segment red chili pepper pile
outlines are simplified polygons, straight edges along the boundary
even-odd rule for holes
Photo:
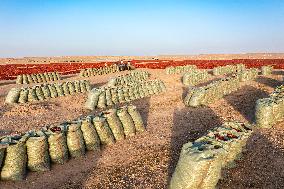
[[[58,72],[63,75],[65,75],[79,73],[81,69],[90,68],[96,68],[105,66],[105,64],[109,65],[114,64],[111,62],[104,62],[100,63],[61,63],[41,64],[10,64],[0,65],[0,80],[10,80],[15,79],[17,75],[26,74],[31,74],[49,72],[54,72],[54,71]]]
[[[284,69],[284,59],[234,59],[232,60],[185,60],[181,61],[167,60],[154,60],[156,61],[150,60],[132,60],[131,62],[136,68],[140,68],[161,69],[165,69],[166,67],[173,66],[196,65],[198,68],[203,69],[211,69],[218,66],[222,66],[234,64],[242,64],[246,65],[247,68],[258,68],[265,65],[273,65],[275,69]]]
[[[60,132],[61,130],[61,128],[59,127],[53,127],[49,129],[53,132]]]
[[[258,68],[265,65],[273,65],[275,69],[284,69],[284,59],[234,59],[232,60],[182,60],[178,61],[172,60],[134,60],[130,61],[132,65],[138,68],[163,69],[170,66],[174,66],[195,65],[201,69],[211,69],[218,66],[223,66],[233,64],[245,64],[247,68]],[[0,80],[10,80],[15,79],[17,75],[24,74],[28,74],[48,72],[52,72],[56,71],[63,75],[79,73],[81,69],[90,68],[96,68],[115,63],[116,62],[101,62],[99,63],[61,63],[39,64],[10,64],[0,65]]]
[[[228,132],[227,137],[236,139],[237,138],[238,138],[236,135],[229,133]]]

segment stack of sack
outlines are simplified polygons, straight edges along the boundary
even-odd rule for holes
[[[125,75],[122,75],[112,78],[108,81],[107,86],[114,87],[114,86],[131,85],[137,84],[137,83],[146,81],[150,76],[149,72],[145,71],[131,71],[131,72]]]
[[[115,104],[133,101],[134,100],[146,97],[163,92],[167,89],[166,88],[162,80],[149,80],[149,81],[141,82],[134,85],[126,86],[109,87],[93,88],[90,92],[88,96],[88,98],[85,104],[85,108],[90,110],[94,110],[96,108],[106,108],[107,106],[111,106]]]
[[[69,95],[73,95],[77,93],[84,93],[90,91],[90,82],[86,80],[80,80],[78,81],[69,81],[61,83],[43,84],[30,87],[16,88],[12,88],[9,92],[6,98],[5,103],[7,104],[22,103],[40,101],[51,98],[55,98],[57,97]]]
[[[216,76],[227,74],[229,74],[238,72],[242,71],[246,69],[244,64],[239,64],[235,65],[232,65],[220,66],[213,68],[213,75]]]
[[[99,75],[103,75],[111,73],[119,72],[119,68],[116,64],[112,64],[114,65],[108,66],[97,68],[91,68],[83,69],[81,70],[79,75],[82,77],[89,77]]]
[[[265,128],[270,128],[275,124],[278,122],[283,120],[284,116],[284,85],[281,85],[276,88],[273,93],[270,94],[268,98],[265,98],[257,100],[256,105],[256,110],[255,114],[256,120],[256,124],[258,127]]]
[[[21,135],[7,136],[0,138],[0,164],[1,180],[11,180],[15,181],[24,179],[26,174],[27,170],[38,172],[50,170],[51,163],[63,164],[68,161],[69,158],[76,158],[85,155],[86,150],[91,151],[96,151],[100,150],[101,145],[107,145],[114,144],[116,140],[121,140],[133,136],[138,133],[145,131],[145,129],[141,115],[134,105],[129,105],[116,109],[112,109],[102,112],[96,116],[88,116],[84,118],[69,122],[66,122],[58,126],[50,127],[45,127],[37,131],[30,131]]]
[[[166,69],[166,74],[178,74],[186,72],[189,72],[197,69],[197,66],[195,65],[188,65],[184,66],[177,66],[175,67],[171,66],[166,68],[165,71]]]
[[[60,75],[56,72],[44,72],[46,73],[32,74],[28,74],[18,75],[16,81],[17,84],[23,84],[40,83],[45,82],[56,81],[60,80]]]
[[[183,145],[177,165],[171,179],[170,184],[170,189],[215,189],[219,179],[221,178],[221,172],[222,168],[231,166],[234,161],[240,157],[242,150],[246,145],[247,140],[250,136],[252,132],[251,126],[238,122],[225,122],[222,126],[212,129],[207,135],[200,138],[192,142],[187,143]]]
[[[261,74],[265,76],[270,75],[271,75],[273,70],[273,66],[262,66],[261,69]]]
[[[230,77],[224,78],[217,81],[213,81],[213,82],[205,86],[196,88],[190,88],[187,95],[184,100],[184,105],[189,106],[196,107],[202,105],[207,105],[216,101],[233,92],[234,91],[238,90],[240,88],[241,80],[244,81],[252,80],[256,78],[257,76],[255,69],[251,69],[240,72],[240,74],[234,75]]]
[[[225,78],[211,83],[206,86],[202,87],[194,88],[190,88],[188,93],[184,100],[185,105],[188,106],[196,107],[202,105],[207,105],[216,101],[222,98],[226,95],[231,93],[231,92],[235,91],[240,88],[240,82],[238,77],[237,76],[233,76],[231,77]]]
[[[255,68],[250,68],[252,69],[248,69],[238,72],[237,75],[239,78],[241,82],[249,81],[253,80],[258,77],[259,70]]]
[[[193,70],[193,71],[186,73],[183,75],[182,80],[183,84],[187,86],[193,86],[203,82],[209,79],[210,77],[211,79],[211,75],[205,70]]]

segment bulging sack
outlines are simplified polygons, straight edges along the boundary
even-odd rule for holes
[[[88,92],[92,89],[91,88],[90,81],[86,80],[82,81],[84,82],[87,93]]]
[[[103,90],[102,90],[99,96],[98,101],[97,107],[103,109],[107,107],[106,104],[106,92]]]
[[[88,110],[93,110],[97,107],[100,94],[101,94],[101,91],[97,89],[93,89],[89,92],[87,100],[85,104],[85,108],[90,109]]]
[[[50,160],[48,150],[48,144],[47,137],[44,135],[40,136],[34,136],[29,138],[26,143],[27,148],[28,162],[28,166],[29,170],[34,171],[46,171],[50,169]]]
[[[77,81],[72,82],[74,83],[75,92],[78,93],[82,92],[81,91],[80,87],[80,83],[81,82]]]
[[[80,81],[79,84],[81,93],[83,93],[87,92],[86,84],[85,81]]]
[[[54,87],[54,84],[50,84],[49,86],[48,84],[49,91],[50,89],[51,97],[51,98],[55,98],[59,96],[58,95],[55,85]]]
[[[58,96],[65,96],[63,88],[61,83],[57,83],[56,85],[55,83],[55,86]]]
[[[48,72],[47,74],[48,74],[51,81],[55,81],[54,80],[53,74]]]
[[[28,82],[27,75],[23,74],[23,84],[30,84]]]
[[[119,104],[120,103],[124,103],[125,101],[125,99],[124,94],[122,89],[118,89],[117,91]]]
[[[49,77],[48,73],[44,72],[46,73],[43,73],[44,76],[47,82],[51,81],[50,77]]]
[[[45,98],[50,98],[51,97],[51,93],[49,87],[46,85],[44,85],[41,87]]]
[[[68,154],[67,141],[64,128],[62,127],[52,127],[47,134],[48,136],[49,152],[50,158],[53,163],[64,164],[68,159]]]
[[[77,91],[75,91],[75,87],[73,82],[67,82],[68,89],[70,94],[73,95],[75,95],[73,94]]]
[[[36,94],[38,98],[38,100],[44,100],[45,99],[44,94],[41,88],[41,86],[36,86],[35,88]]]
[[[36,75],[35,74],[31,74],[32,79],[34,83],[38,83],[38,79]]]
[[[207,172],[204,176],[204,177],[200,186],[200,188],[209,189],[215,189],[218,182],[221,177],[222,162],[223,162],[226,151],[223,149],[214,149],[214,156],[210,161],[210,163]]]
[[[190,100],[188,104],[191,106],[196,107],[200,105],[201,105],[202,100],[205,95],[205,90],[202,88],[198,88],[200,89],[194,90],[194,92],[191,96]]]
[[[47,82],[43,74],[39,74],[40,79],[41,77],[42,82]],[[36,75],[35,77],[37,78]]]
[[[106,89],[106,104],[107,106],[111,106],[115,104],[112,102],[112,98],[110,89]]]
[[[261,69],[261,74],[265,76],[270,75],[272,74],[273,68],[272,66],[262,66]]]
[[[99,136],[100,140],[102,145],[107,145],[114,144],[115,142],[115,140],[113,134],[106,121],[106,119],[98,116],[97,115],[94,119],[93,117],[93,123]]]
[[[75,123],[68,124],[67,129],[67,144],[69,152],[71,157],[75,158],[80,157],[84,155],[85,155],[85,145],[84,143],[82,131],[81,132],[80,127],[78,123],[74,122]]]
[[[20,96],[20,93],[21,89],[17,88],[12,88],[8,93],[8,94],[5,100],[5,103],[9,104],[16,103],[17,103]]]
[[[127,110],[127,107],[125,106],[120,108],[117,111],[118,118],[119,118],[122,124],[125,136],[127,137],[128,136],[134,136],[136,132],[134,123],[131,116],[129,114]]]
[[[118,94],[117,93],[117,89],[116,88],[112,88],[111,91],[112,102],[115,104],[119,103]]]
[[[271,99],[267,98],[263,98],[265,99],[261,99],[257,100],[256,107],[255,115],[256,119],[256,124],[260,127],[265,128],[269,128],[273,125],[272,124],[274,121],[273,111],[271,106],[270,105],[269,100]]]
[[[38,83],[43,82],[43,81],[40,75],[42,74],[36,74],[34,80],[35,83]]]
[[[87,151],[88,150],[99,150],[100,148],[100,140],[96,130],[95,127],[92,122],[92,118],[91,117],[87,117],[81,121],[81,128],[83,135]]]
[[[211,161],[214,157],[214,156],[209,149],[206,153],[205,151],[200,149],[192,150],[192,143],[188,143],[183,146],[178,163],[176,167],[170,183],[170,189],[198,189],[202,182],[205,176],[210,165]]]
[[[28,83],[34,83],[33,79],[32,79],[31,75],[27,75]],[[35,80],[35,82],[36,82],[36,81]]]
[[[69,88],[66,82],[65,82],[61,84],[63,85],[62,86],[64,94],[65,95],[69,95],[70,94],[69,89]]]
[[[134,123],[135,129],[138,132],[143,132],[145,131],[145,127],[141,116],[139,112],[135,106],[131,105],[129,105],[128,108],[128,112],[132,119]]]
[[[16,80],[16,84],[22,84],[23,82],[23,75],[18,75]]]
[[[121,122],[118,116],[117,115],[117,110],[115,109],[110,109],[108,110],[103,112],[103,117],[105,117],[108,124],[113,134],[115,139],[118,140],[123,140],[125,138],[124,135],[123,127]]]
[[[28,91],[29,93],[28,89],[24,88],[22,88],[20,94],[18,102],[21,103],[26,103],[28,100]]]
[[[35,102],[39,100],[37,96],[36,91],[34,87],[30,88],[29,87],[28,98],[28,102]]]
[[[26,172],[27,157],[26,150],[25,141],[19,141],[14,140],[12,141],[14,142],[9,144],[6,150],[6,155],[1,172],[1,180],[13,180],[11,181],[23,180],[25,176]]]

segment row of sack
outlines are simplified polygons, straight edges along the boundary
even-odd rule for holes
[[[194,70],[190,72],[184,74],[182,78],[182,83],[187,86],[193,86],[203,82],[206,80],[207,80],[212,77],[206,70]]]
[[[30,74],[26,74],[18,75],[16,81],[17,84],[23,84],[40,83],[45,82],[56,81],[60,80],[60,76],[58,72],[44,72],[46,73]]]
[[[258,99],[256,103],[256,112],[255,110],[256,125],[259,127],[265,128],[269,128],[271,127],[278,122],[283,120],[284,116],[284,85],[283,85],[276,87],[276,88],[273,93],[270,94],[268,98]]]
[[[135,106],[131,105],[116,109],[112,109],[102,112],[96,116],[88,116],[84,118],[69,122],[66,122],[58,126],[49,127],[45,127],[37,131],[30,131],[22,135],[10,136],[2,137],[0,141],[0,158],[1,180],[21,180],[25,178],[27,170],[34,171],[49,171],[52,163],[62,164],[68,161],[69,157],[74,158],[83,156],[87,150],[94,151],[100,150],[100,146],[114,144],[115,141],[122,140],[126,137],[130,137],[145,130],[142,118]]]
[[[6,104],[23,103],[38,101],[41,101],[46,99],[60,97],[60,96],[73,95],[77,93],[84,93],[90,91],[90,82],[86,80],[80,80],[78,81],[69,81],[61,83],[44,84],[31,87],[16,88],[12,88],[8,93],[6,97],[5,102]]]
[[[230,166],[237,159],[241,156],[242,150],[246,145],[247,140],[250,136],[252,132],[252,126],[239,122],[226,122],[221,126],[213,129],[208,132],[208,134],[192,142],[187,143],[183,145],[177,165],[171,179],[169,189],[215,189],[218,182],[221,177],[221,172],[222,168]]]
[[[244,64],[238,64],[236,65],[230,65],[222,66],[214,67],[213,70],[213,75],[216,76],[235,73],[238,72],[240,72],[246,69]]]
[[[255,69],[248,69],[236,75],[218,80],[211,83],[205,86],[196,88],[190,88],[184,100],[184,105],[189,106],[196,107],[202,105],[207,105],[216,101],[233,92],[234,91],[238,90],[240,87],[240,82],[244,80],[246,81],[255,79],[258,75],[257,76],[258,72],[257,73]]]
[[[189,72],[197,69],[197,66],[195,65],[188,65],[184,66],[179,66],[173,67],[174,66],[167,67],[165,70],[167,75],[168,74],[178,74],[186,72]]]
[[[118,76],[110,79],[107,84],[107,85],[111,87],[112,86],[131,85],[141,82],[146,81],[150,76],[149,72],[147,71],[132,71],[127,74]]]
[[[261,69],[261,74],[265,76],[270,75],[271,75],[273,70],[273,66],[262,66]]]
[[[136,85],[126,86],[111,87],[93,88],[89,93],[85,106],[86,109],[93,110],[97,108],[106,108],[107,106],[111,106],[115,104],[133,101],[134,100],[150,96],[151,95],[157,94],[162,92],[166,90],[166,88],[162,80],[151,80],[145,82],[137,83]]]
[[[106,66],[98,68],[92,68],[82,69],[79,74],[80,76],[85,77],[89,77],[99,75],[103,75],[111,73],[119,72],[120,71],[118,66],[115,64],[114,64],[110,66]]]
[[[249,81],[254,79],[258,77],[259,73],[259,70],[256,68],[252,68],[250,69],[246,69],[242,71],[237,73],[237,77],[239,78],[241,82]]]

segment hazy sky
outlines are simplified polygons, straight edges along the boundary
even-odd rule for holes
[[[96,1],[82,0],[0,0],[0,57],[27,56],[87,55],[142,55],[175,54],[224,53],[263,52],[284,52],[284,0],[162,0],[100,0]]]

